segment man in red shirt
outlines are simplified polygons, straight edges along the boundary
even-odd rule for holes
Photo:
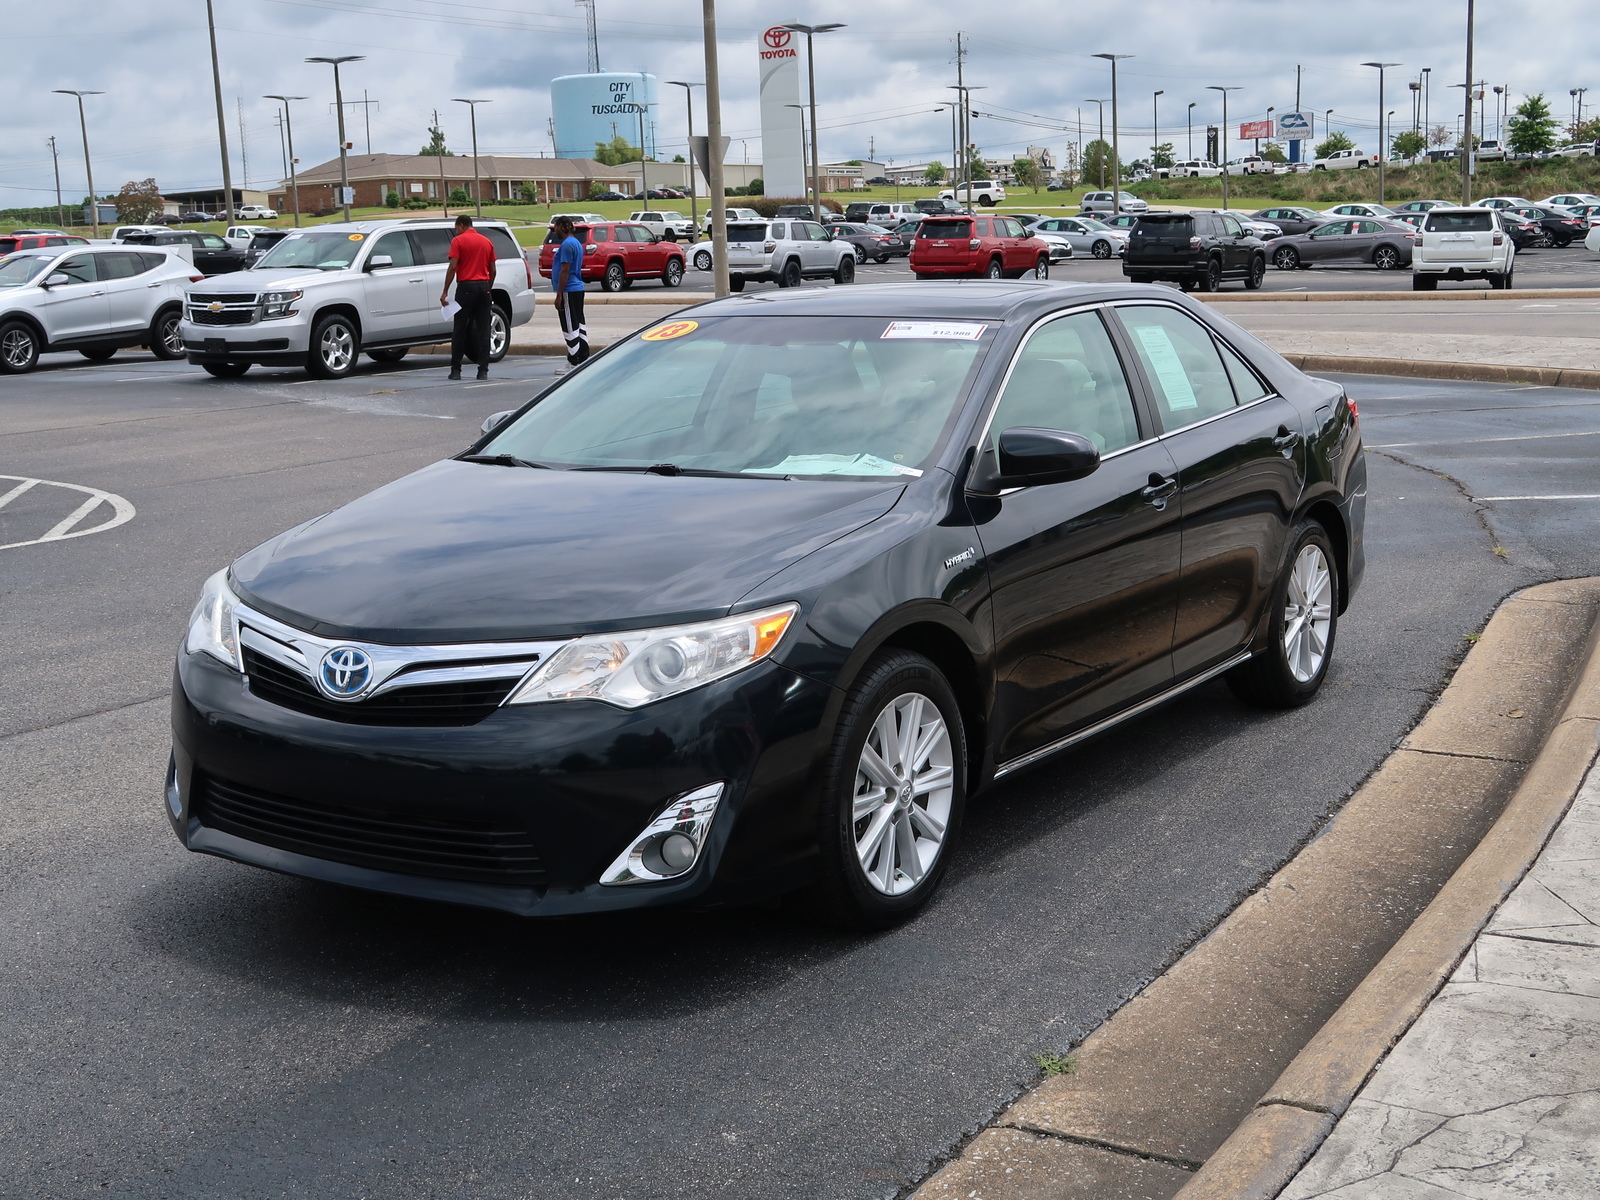
[[[478,364],[477,379],[488,378],[489,345],[491,314],[490,290],[494,272],[496,254],[493,242],[473,229],[471,216],[464,214],[456,218],[456,230],[449,253],[449,265],[440,302],[442,308],[448,304],[452,282],[456,283],[455,299],[460,307],[454,318],[450,380],[460,380],[463,354],[471,338],[471,356]]]

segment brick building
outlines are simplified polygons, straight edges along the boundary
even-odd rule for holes
[[[496,156],[485,155],[478,158],[478,173],[484,199],[518,199],[530,187],[540,203],[579,201],[588,197],[592,186],[632,194],[638,183],[625,167],[609,167],[592,160]],[[363,155],[351,154],[346,158],[350,183],[355,192],[354,207],[383,206],[390,191],[397,192],[403,201],[416,197],[437,203],[457,188],[473,195],[473,160],[470,155],[440,156],[379,154]],[[298,173],[300,209],[307,214],[338,209],[339,162],[336,158]],[[270,191],[269,205],[281,213],[291,212],[292,194],[287,179]]]

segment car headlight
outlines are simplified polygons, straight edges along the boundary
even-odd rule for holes
[[[294,315],[291,305],[302,297],[302,291],[273,291],[264,293],[262,298],[263,310],[262,315],[264,319]]]
[[[187,653],[208,653],[234,670],[240,670],[234,609],[238,602],[226,583],[227,570],[223,569],[206,580],[199,599],[190,617],[185,646]]]
[[[525,704],[593,698],[630,709],[684,692],[737,672],[770,655],[778,646],[800,606],[792,604],[699,624],[581,637],[564,645],[530,674],[505,703]]]

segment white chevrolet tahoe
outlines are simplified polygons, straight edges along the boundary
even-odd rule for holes
[[[399,362],[411,347],[449,340],[453,323],[439,307],[454,225],[447,219],[432,218],[328,224],[289,232],[249,269],[209,279],[189,290],[181,329],[188,360],[218,378],[238,378],[254,364],[304,368],[318,378],[340,378],[350,373],[363,350],[374,362]],[[498,362],[506,352],[512,327],[532,319],[536,295],[531,267],[506,225],[487,221],[474,224],[496,246],[497,260],[491,295],[490,359]]]
[[[667,241],[694,241],[698,231],[693,221],[680,212],[673,210],[644,210],[630,215],[629,221],[646,225],[655,236]]]
[[[1428,212],[1412,255],[1413,291],[1435,290],[1440,279],[1486,279],[1493,289],[1506,289],[1512,286],[1515,251],[1513,239],[1503,230],[1499,212],[1479,207],[1436,208]]]
[[[956,189],[946,189],[940,192],[938,198],[955,201],[964,204],[976,203],[983,206],[993,206],[1006,199],[1007,195],[1005,188],[996,180],[975,180],[961,185]]]
[[[781,219],[768,222],[728,222],[728,254],[731,291],[739,292],[749,280],[776,282],[779,287],[795,287],[807,278],[830,278],[839,284],[853,283],[855,275],[855,247],[848,241],[834,239],[820,223],[811,220]]]

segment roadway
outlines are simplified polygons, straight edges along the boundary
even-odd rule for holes
[[[1368,580],[1343,624],[1329,686],[1311,707],[1277,715],[1244,709],[1217,683],[1001,786],[973,806],[943,894],[916,922],[870,938],[823,933],[774,908],[715,914],[657,913],[543,923],[347,891],[183,852],[161,814],[171,657],[202,578],[260,540],[463,446],[485,414],[518,403],[558,369],[552,359],[507,359],[489,385],[445,383],[440,358],[367,366],[333,384],[275,371],[219,383],[186,366],[122,355],[104,366],[62,359],[5,386],[0,472],[39,483],[0,511],[0,548],[8,652],[0,684],[0,912],[0,1061],[5,1061],[0,1195],[40,1197],[573,1197],[889,1197],[917,1178],[1033,1078],[1035,1052],[1067,1048],[1166,966],[1308,839],[1423,711],[1495,604],[1510,590],[1549,576],[1600,573],[1590,441],[1600,430],[1600,393],[1349,377],[1372,453]],[[136,510],[102,532],[40,542],[84,501],[60,482],[102,490]],[[108,502],[73,528],[90,529],[116,507]]]

